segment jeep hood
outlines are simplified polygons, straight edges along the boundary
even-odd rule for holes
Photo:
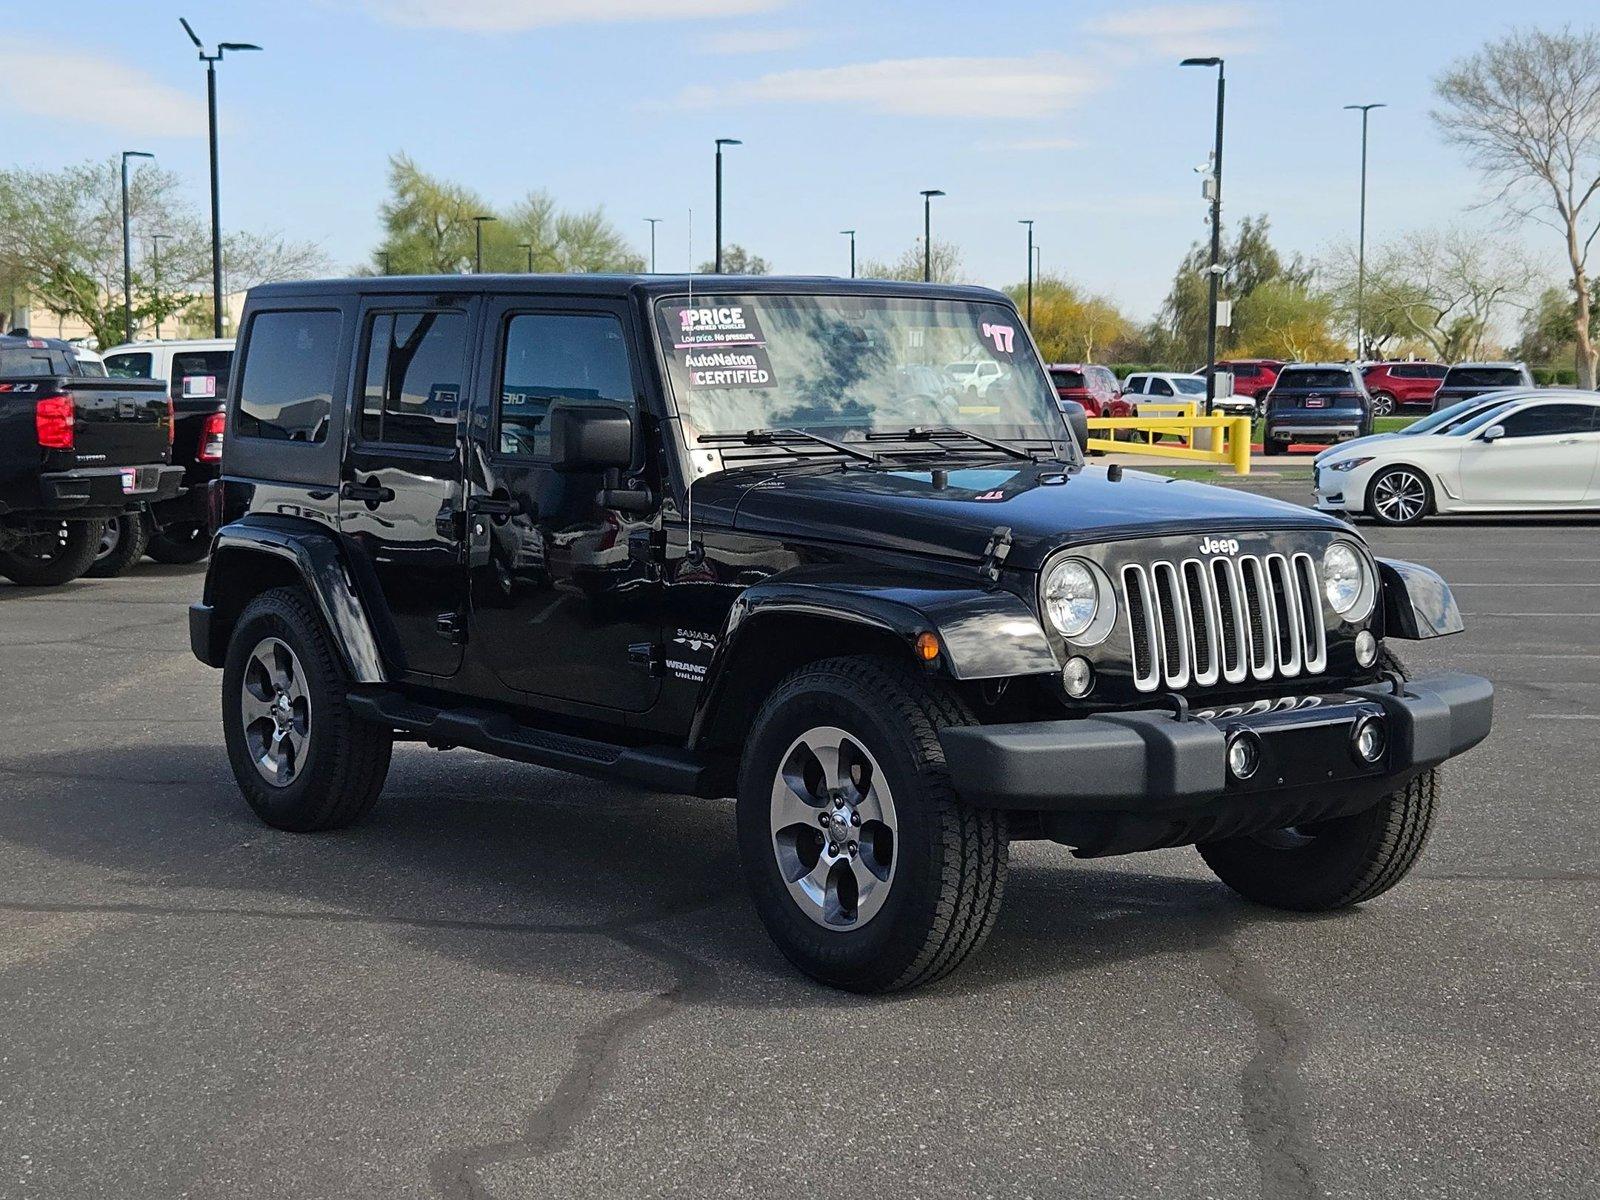
[[[704,512],[719,510],[740,531],[788,539],[842,543],[903,553],[978,560],[996,527],[1011,529],[1010,567],[1037,569],[1051,552],[1064,545],[1191,532],[1199,536],[1225,531],[1298,528],[1348,530],[1342,521],[1300,506],[1239,491],[1130,471],[1114,482],[1101,467],[1066,470],[1058,464],[952,466],[939,487],[930,468],[904,470],[822,467],[772,472],[740,471],[705,478],[695,485],[695,505]]]

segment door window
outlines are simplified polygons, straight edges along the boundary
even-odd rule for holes
[[[1174,390],[1170,382],[1164,379],[1151,379],[1150,394],[1165,396],[1170,396],[1174,395]]]
[[[507,323],[501,364],[496,443],[501,455],[540,459],[549,458],[548,412],[555,401],[606,402],[633,407],[634,393],[625,333],[620,318],[608,313],[576,314],[539,313],[513,315]]]
[[[363,441],[442,448],[454,446],[465,359],[466,316],[458,312],[375,313],[370,322],[360,428]]]
[[[1123,388],[1124,394],[1140,394],[1143,392],[1144,380],[1142,376],[1130,376],[1125,383]]]
[[[1595,417],[1600,408],[1590,405],[1568,404],[1546,404],[1512,413],[1501,421],[1507,438],[1546,436],[1592,432],[1596,428]]]

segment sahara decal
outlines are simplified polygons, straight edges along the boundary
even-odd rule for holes
[[[716,634],[681,628],[677,628],[665,654],[665,664],[674,679],[698,683],[703,681],[718,642]]]

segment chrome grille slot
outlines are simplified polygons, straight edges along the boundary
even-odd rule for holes
[[[1311,554],[1297,552],[1290,555],[1274,554],[1125,565],[1120,576],[1129,625],[1134,679],[1139,691],[1178,690],[1193,684],[1200,687],[1321,673],[1327,666],[1327,638],[1317,566]]]

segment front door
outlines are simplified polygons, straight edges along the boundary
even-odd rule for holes
[[[1475,437],[1464,447],[1461,462],[1462,495],[1472,504],[1572,505],[1584,502],[1600,456],[1600,432],[1594,425],[1595,405],[1565,402],[1544,402],[1517,410],[1492,423],[1504,426],[1504,436],[1490,443]]]
[[[653,706],[660,687],[652,646],[659,638],[659,586],[650,557],[651,535],[660,528],[659,492],[649,512],[627,512],[606,506],[602,492],[625,482],[590,471],[559,471],[551,461],[548,416],[553,405],[615,405],[635,414],[637,467],[647,458],[640,419],[641,366],[636,357],[632,315],[620,301],[508,299],[492,302],[486,317],[482,397],[473,413],[469,510],[471,529],[471,639],[475,662],[533,703],[546,698],[560,707],[591,705],[609,711],[642,712]]]
[[[466,586],[460,422],[479,304],[469,297],[375,297],[362,307],[350,432],[339,503],[341,530],[357,550],[353,560],[367,591],[375,590],[383,598],[378,633],[410,674],[452,676],[461,664]]]

